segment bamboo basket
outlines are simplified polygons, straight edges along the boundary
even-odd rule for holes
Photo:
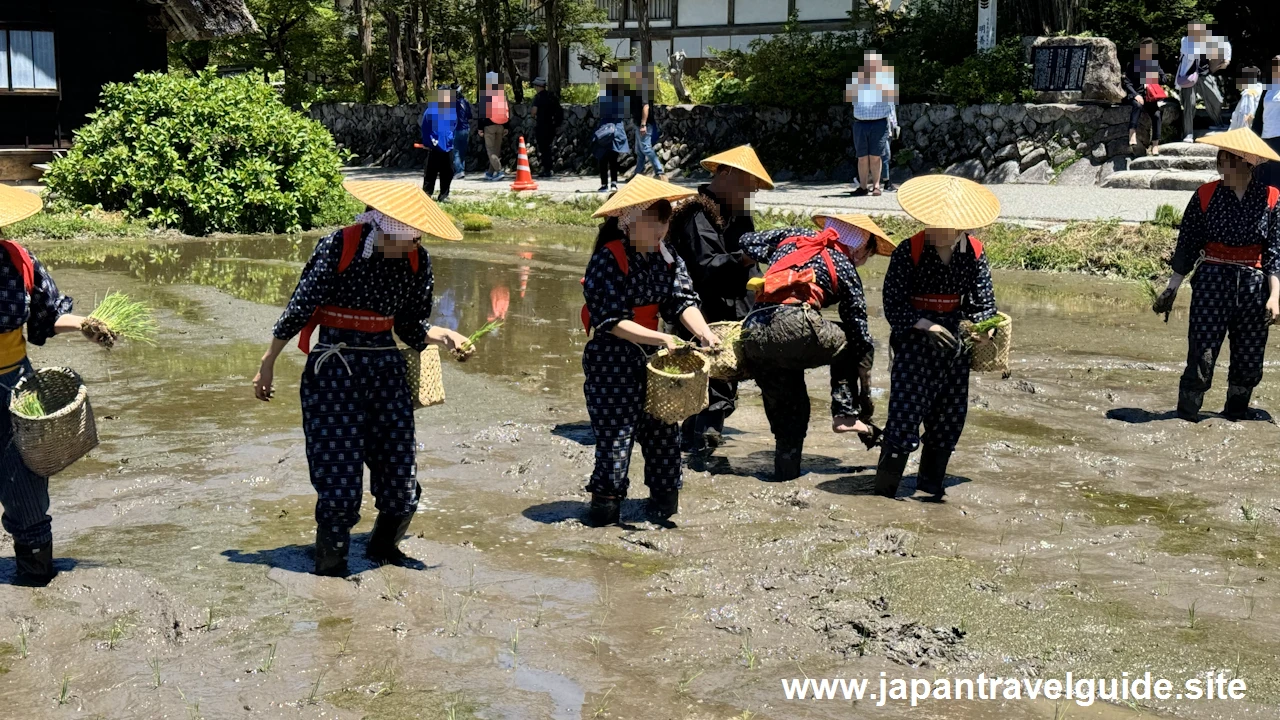
[[[409,387],[414,409],[438,405],[445,402],[445,392],[442,381],[442,369],[438,345],[429,345],[420,354],[409,347],[401,350],[406,366],[406,380]]]
[[[689,348],[671,352],[665,349],[655,354],[646,367],[647,385],[645,412],[664,423],[678,423],[706,408],[709,404],[708,389],[708,371],[710,362],[706,355]]]
[[[1010,354],[1012,322],[1010,316],[1004,313],[996,313],[1002,320],[996,327],[993,339],[990,343],[981,344],[976,342],[973,343],[971,358],[971,370],[977,372],[1000,372],[1006,376],[1010,374]],[[963,324],[962,329],[965,333],[969,332],[970,324]]]
[[[708,374],[710,378],[729,381],[744,380],[751,377],[742,356],[742,322],[733,321],[711,323],[709,327],[721,340],[720,347],[706,353],[710,362]]]
[[[96,447],[99,443],[95,420],[84,383],[76,372],[67,367],[50,367],[41,369],[19,381],[11,393],[11,419],[15,441],[24,462],[31,471],[43,477],[49,477],[66,468]],[[13,409],[17,395],[34,386],[44,408],[50,413],[39,418],[23,415]]]

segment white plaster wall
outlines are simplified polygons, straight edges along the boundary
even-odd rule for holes
[[[852,0],[796,0],[796,7],[799,20],[805,21],[812,20],[838,20],[847,19],[847,14],[852,8]],[[683,4],[680,10],[683,14]]]
[[[760,37],[759,35],[736,35],[730,37],[730,48],[737,50],[748,50],[750,42]]]
[[[674,51],[684,51],[687,58],[702,58],[701,41],[701,37],[677,37],[672,40]]]
[[[679,26],[722,25],[728,23],[728,0],[694,0],[690,2],[682,2],[679,9]]]
[[[787,0],[736,0],[735,4],[734,19],[734,24],[767,23],[780,23],[786,21],[788,5]],[[684,7],[682,3],[681,10],[683,20]]]
[[[723,50],[731,48],[731,40],[730,36],[705,36],[701,38],[702,42],[702,46],[701,57],[712,57],[711,49],[716,49]]]

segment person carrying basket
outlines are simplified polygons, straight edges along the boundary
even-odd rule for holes
[[[1280,157],[1248,127],[1200,138],[1197,142],[1219,147],[1217,166],[1223,178],[1201,186],[1186,207],[1171,265],[1173,272],[1164,291],[1153,302],[1152,310],[1168,318],[1183,278],[1194,271],[1189,323],[1187,363],[1179,384],[1177,414],[1183,421],[1198,422],[1205,393],[1211,386],[1216,360],[1225,338],[1231,338],[1231,358],[1223,417],[1234,422],[1248,417],[1252,391],[1262,379],[1264,357],[1270,326],[1280,314],[1280,190],[1255,177],[1254,169],[1264,161],[1280,161]]]
[[[22,246],[8,239],[0,241],[0,353],[0,399],[6,409],[0,423],[0,504],[3,508],[2,528],[13,537],[16,571],[13,584],[37,587],[46,586],[57,573],[53,563],[53,541],[48,478],[39,475],[27,467],[14,440],[11,416],[8,410],[12,390],[23,377],[33,372],[26,351],[27,342],[42,346],[53,335],[79,331],[88,339],[110,348],[114,336],[86,329],[84,317],[72,314],[73,299],[60,293],[51,275],[35,256]],[[38,213],[43,205],[38,195],[0,184],[0,227],[5,227]]]
[[[902,210],[926,226],[920,233],[899,244],[891,256],[883,287],[884,314],[891,327],[890,345],[892,352],[889,409],[875,481],[876,494],[895,498],[910,453],[923,444],[917,476],[917,488],[941,500],[948,463],[963,431],[967,413],[971,350],[961,338],[961,321],[981,322],[995,317],[997,312],[989,265],[980,241],[965,229],[986,227],[999,216],[999,201],[989,190],[972,181],[943,174],[914,178],[900,187],[897,197]],[[973,338],[976,343],[990,342],[992,330]]]
[[[642,346],[676,349],[681,343],[675,336],[659,331],[659,316],[672,324],[682,324],[706,347],[717,347],[719,340],[702,316],[685,263],[664,243],[672,213],[672,201],[694,195],[691,190],[638,175],[593,214],[604,218],[583,281],[583,324],[592,335],[583,351],[584,391],[587,408],[596,441],[594,470],[586,489],[592,496],[586,524],[596,527],[617,524],[629,484],[628,472],[633,445],[638,439],[645,457],[645,483],[649,488],[648,515],[662,523],[678,512],[678,496],[681,485],[680,425],[662,422],[645,412],[647,355]]]
[[[867,215],[816,215],[812,218],[823,230],[819,232],[804,228],[785,228],[744,234],[740,240],[744,253],[769,266],[763,278],[747,284],[758,286],[755,308],[743,323],[742,353],[762,393],[764,407],[776,444],[774,481],[786,481],[800,476],[803,444],[810,419],[810,404],[803,371],[830,364],[832,428],[836,433],[855,432],[874,443],[869,423],[875,407],[870,395],[870,374],[875,354],[868,326],[865,294],[857,270],[872,254],[891,255],[893,248],[886,235]],[[826,320],[818,311],[837,304],[841,322]]]
[[[360,519],[363,466],[371,468],[370,487],[379,513],[365,551],[366,557],[381,564],[413,565],[413,560],[396,547],[407,531],[416,509],[421,489],[416,479],[414,406],[406,376],[406,364],[391,331],[413,350],[422,351],[428,344],[441,345],[463,356],[471,351],[461,333],[431,324],[433,277],[428,251],[418,243],[423,234],[459,241],[463,235],[425,193],[409,184],[383,181],[347,181],[343,188],[370,208],[350,226],[320,239],[285,310],[273,328],[273,339],[253,383],[256,398],[271,401],[275,361],[290,339],[301,332],[299,347],[308,357],[300,388],[304,434],[312,484],[317,493],[315,575],[346,576],[350,530]],[[318,327],[318,341],[312,349],[309,340]]]

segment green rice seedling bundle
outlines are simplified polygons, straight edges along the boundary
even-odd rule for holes
[[[35,418],[43,417],[47,414],[40,398],[37,392],[31,390],[22,392],[16,397],[11,409],[15,412],[28,417]]]
[[[153,345],[157,327],[151,310],[141,303],[131,300],[126,294],[111,291],[89,315],[82,326],[82,330],[107,347],[112,347],[117,340],[122,338]]]
[[[982,334],[996,328],[1004,322],[1004,318],[998,314],[988,319],[975,324],[970,327],[970,331],[975,334]]]
[[[496,331],[502,327],[505,322],[501,319],[497,319],[488,322],[479,329],[470,335],[464,343],[458,348],[453,351],[456,358],[461,361],[465,359],[481,338]]]
[[[1141,285],[1141,289],[1144,297],[1147,302],[1152,303],[1159,297],[1160,291],[1154,283],[1149,279],[1143,279]]]

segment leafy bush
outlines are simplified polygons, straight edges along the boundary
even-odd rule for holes
[[[695,103],[702,104],[742,104],[748,102],[750,83],[738,77],[734,72],[711,66],[706,66],[694,77],[685,79],[686,87]]]
[[[158,73],[137,75],[133,82],[105,85],[100,107],[78,132],[69,154],[55,161],[45,177],[49,190],[63,201],[96,206],[159,225],[201,235],[213,232],[290,232],[346,220],[344,194],[341,188],[341,157],[331,135],[323,126],[284,106],[271,87],[251,76],[220,78],[212,68],[190,77]]]
[[[941,87],[943,94],[950,97],[958,105],[989,103],[1011,104],[1017,102],[1031,102],[1036,94],[1031,89],[1031,65],[1024,60],[1026,53],[1018,37],[1009,37],[991,49],[971,56],[957,66],[949,68],[944,72]]]
[[[793,16],[784,27],[783,32],[766,40],[760,39],[751,42],[747,51],[733,50],[717,52],[716,56],[724,72],[708,86],[702,82],[703,74],[699,74],[699,86],[710,96],[740,96],[742,101],[752,104],[789,107],[822,107],[843,102],[845,86],[862,60],[862,52],[856,34],[851,32],[812,33],[803,28]]]

